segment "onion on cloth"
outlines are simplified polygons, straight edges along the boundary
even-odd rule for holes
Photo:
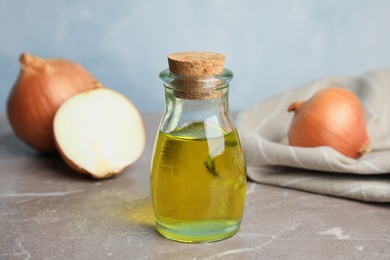
[[[246,161],[248,178],[255,182],[315,193],[370,202],[390,202],[390,115],[390,103],[387,99],[390,95],[390,70],[376,70],[355,76],[328,76],[311,81],[269,98],[261,101],[253,107],[238,114],[235,122],[239,133]],[[301,113],[309,114],[309,99],[313,101],[310,107],[314,105],[314,96],[335,86],[350,91],[357,97],[364,108],[364,118],[370,145],[370,152],[357,158],[348,157],[329,146],[309,147],[292,146],[289,141],[288,134],[292,121]],[[344,123],[350,127],[342,131],[347,131],[354,135],[365,131],[358,128],[358,124],[351,130],[351,117],[357,112],[354,108],[352,112],[346,112],[348,121]],[[345,109],[342,105],[326,101],[333,107],[339,107],[334,111],[328,109],[329,114],[336,114]],[[296,103],[292,108],[297,110],[297,115],[287,112],[289,105],[300,100],[304,101],[300,107]],[[345,139],[339,142],[349,141],[356,137],[346,135]],[[317,132],[326,130],[316,125]],[[327,119],[327,125],[331,124],[331,119]],[[340,126],[342,120],[337,116]],[[335,123],[331,128],[337,128]]]
[[[310,147],[329,146],[348,157],[357,158],[361,156],[369,151],[369,140],[367,132],[363,105],[355,94],[346,89],[337,87],[329,87],[318,92],[308,100],[303,102],[299,101],[293,103],[288,107],[288,111],[294,111],[295,115],[291,123],[288,134],[289,144],[293,146]]]

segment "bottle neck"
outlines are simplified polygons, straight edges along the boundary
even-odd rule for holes
[[[228,80],[221,80],[221,77],[203,78],[186,78],[175,75],[174,79],[167,82],[163,78],[165,90],[165,111],[160,126],[160,130],[166,133],[172,132],[193,123],[200,123],[210,125],[217,127],[226,133],[231,132],[234,128],[233,122],[230,115],[228,95],[229,91],[229,82],[232,77],[231,73]]]

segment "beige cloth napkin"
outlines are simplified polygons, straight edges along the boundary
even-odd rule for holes
[[[236,125],[239,132],[247,164],[248,177],[255,182],[302,190],[317,193],[365,201],[380,202],[390,202],[390,70],[382,70],[368,73],[357,78],[337,77],[327,77],[294,89],[264,101],[252,108],[239,114],[236,120]],[[359,98],[364,106],[368,132],[371,144],[371,152],[358,159],[348,158],[329,147],[305,148],[288,146],[287,132],[294,113],[287,113],[287,107],[294,101],[309,99],[313,94],[320,90],[332,86],[337,86],[352,90]]]

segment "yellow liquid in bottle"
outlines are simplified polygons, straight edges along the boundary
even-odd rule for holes
[[[158,133],[151,173],[151,189],[157,229],[159,233],[168,238],[177,241],[194,243],[209,242],[224,239],[233,235],[238,231],[244,209],[246,193],[246,167],[236,130],[226,134],[216,127],[206,127],[203,123],[194,123],[169,134],[161,132]],[[197,135],[188,136],[189,131]]]

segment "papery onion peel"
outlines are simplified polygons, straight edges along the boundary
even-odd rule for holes
[[[352,92],[346,89],[338,87],[331,87],[319,91],[307,101],[298,101],[291,104],[288,108],[289,112],[293,111],[295,113],[288,132],[288,138],[290,146],[309,147],[330,146],[335,150],[348,157],[357,158],[370,151],[370,144],[368,136],[363,105],[357,96]]]
[[[53,135],[53,120],[56,112],[60,105],[71,96],[89,89],[99,88],[103,86],[95,84],[96,80],[87,69],[72,61],[64,59],[45,59],[39,58],[30,54],[22,53],[20,56],[20,72],[8,98],[7,105],[7,116],[14,133],[22,140],[31,147],[41,152],[51,152],[56,151]]]

